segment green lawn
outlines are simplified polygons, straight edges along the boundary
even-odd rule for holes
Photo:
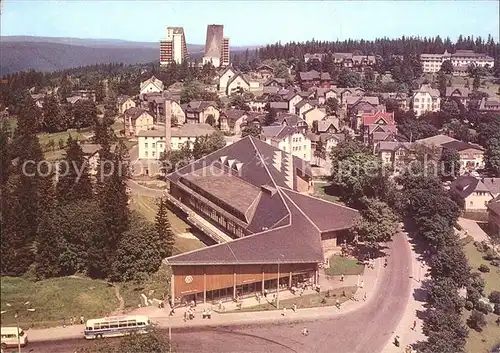
[[[87,318],[97,318],[108,314],[119,306],[113,287],[103,281],[84,278],[67,277],[50,279],[36,282],[27,278],[1,277],[1,310],[7,310],[7,313],[2,314],[2,325],[13,325],[15,321],[13,311],[17,309],[23,309],[23,303],[29,301],[36,311],[32,312],[24,311],[21,315],[21,327],[29,327],[33,322],[35,327],[61,326],[65,317],[67,321],[70,316],[76,316],[79,321],[80,314]],[[11,304],[10,308],[7,303]]]
[[[359,263],[357,259],[354,259],[349,257],[345,257],[338,255],[334,255],[329,259],[330,263],[330,267],[325,269],[325,273],[330,276],[351,275],[361,275],[364,271],[364,265]]]
[[[348,287],[338,288],[329,291],[329,297],[327,296],[327,292],[316,293],[304,295],[301,297],[297,295],[296,297],[283,300],[280,300],[280,309],[284,308],[291,309],[294,303],[296,304],[298,309],[303,308],[307,308],[328,306],[332,306],[336,304],[336,300],[338,299],[340,303],[343,303],[353,296],[357,292],[357,287],[353,286]],[[266,311],[277,310],[276,306],[273,304],[265,302],[265,299],[261,299],[266,303],[260,305],[245,307],[244,306],[240,309],[225,312],[245,312]],[[343,296],[343,292],[345,292],[345,296]]]
[[[17,118],[12,116],[11,117],[4,119],[1,120],[1,122],[5,122],[9,128],[10,131],[12,132],[16,129],[17,125]]]
[[[343,204],[338,196],[334,195],[331,187],[330,184],[324,183],[314,183],[314,196],[325,200],[328,201],[336,203]]]
[[[494,322],[498,316],[491,313],[486,316],[488,324],[481,333],[474,330],[470,330],[466,348],[468,353],[489,353],[494,346],[500,343],[500,327]],[[487,265],[490,269],[490,273],[481,273],[481,275],[485,281],[485,289],[484,293],[487,297],[492,290],[500,291],[500,269],[491,265],[489,262],[483,259],[484,254],[478,251],[472,242],[464,246],[464,251],[469,261],[470,266],[474,269],[472,270],[478,273],[477,268],[482,264]],[[471,312],[465,311],[465,319],[469,316]]]
[[[74,139],[83,140],[84,138],[83,134],[80,133],[76,131],[62,131],[64,132],[50,133],[42,133],[38,134],[39,140],[42,147],[49,142],[50,139],[54,140],[55,144],[55,148],[58,149],[58,144],[60,139],[66,142],[66,141],[70,135]]]

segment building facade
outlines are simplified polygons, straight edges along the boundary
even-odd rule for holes
[[[439,90],[431,88],[429,85],[421,85],[421,87],[412,94],[411,100],[413,108],[417,117],[427,112],[435,112],[440,110],[440,102],[441,104],[440,94]]]
[[[230,61],[230,55],[229,38],[224,37],[223,25],[217,25],[213,24],[207,26],[207,31],[205,49],[205,53],[202,59],[202,64],[211,63],[215,67],[224,67],[229,65]]]
[[[188,54],[185,35],[183,27],[167,27],[167,34],[165,40],[160,41],[160,65],[167,65],[173,63],[181,64],[183,61],[188,59]]]
[[[457,50],[455,53],[451,54],[446,51],[442,54],[421,54],[420,57],[424,74],[425,73],[435,73],[439,71],[443,62],[449,60],[454,67],[467,67],[471,65],[481,67],[487,67],[492,68],[494,65],[494,58],[482,53],[476,53],[471,50]]]

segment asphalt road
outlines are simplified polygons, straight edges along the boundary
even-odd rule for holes
[[[405,310],[410,293],[410,250],[403,235],[397,235],[388,250],[390,254],[388,266],[381,273],[378,288],[371,299],[361,308],[345,315],[319,319],[314,321],[299,321],[223,326],[208,328],[192,328],[172,329],[172,338],[175,351],[179,353],[311,353],[380,353],[388,341],[395,335],[394,330],[401,319]],[[31,348],[33,353],[73,353],[77,348],[93,343],[80,339],[69,340],[33,342],[23,351],[28,352]],[[310,333],[307,337],[302,336],[301,331],[306,326]]]

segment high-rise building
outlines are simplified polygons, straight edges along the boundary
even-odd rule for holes
[[[228,66],[230,59],[229,42],[229,38],[224,38],[223,31],[223,25],[207,25],[207,32],[205,48],[205,54],[203,58],[203,64],[210,62],[216,67],[221,67]]]
[[[188,58],[187,46],[183,27],[167,27],[167,34],[165,40],[160,41],[160,65],[166,65],[175,62],[179,64]]]

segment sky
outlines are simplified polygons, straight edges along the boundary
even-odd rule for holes
[[[187,42],[191,44],[204,44],[207,24],[224,24],[224,37],[229,37],[232,46],[259,45],[277,42],[302,41],[314,38],[318,40],[355,39],[369,40],[382,37],[419,36],[449,36],[453,41],[460,34],[486,37],[490,33],[498,42],[499,36],[499,2],[495,0],[475,0],[379,1],[375,0],[355,1],[315,1],[311,0],[291,1],[222,0],[218,1],[194,1],[102,0],[1,0],[2,9],[0,27],[0,35],[32,35],[36,36],[119,39],[134,41],[159,42],[165,35],[167,26],[184,26]]]

